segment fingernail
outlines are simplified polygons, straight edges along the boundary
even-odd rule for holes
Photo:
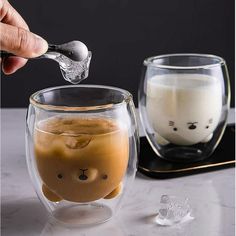
[[[34,35],[36,40],[34,41],[36,41],[35,46],[35,56],[39,56],[45,53],[48,49],[48,44],[46,40],[39,36],[35,34]]]
[[[2,70],[5,75],[9,75],[14,73],[16,72],[18,68],[14,66],[14,63],[12,66],[12,57],[7,57],[9,58],[4,58],[3,62],[2,63]]]

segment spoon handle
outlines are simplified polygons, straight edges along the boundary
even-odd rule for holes
[[[57,45],[49,44],[48,47],[48,49],[46,53],[38,57],[34,58],[29,58],[32,59],[36,59],[45,58],[45,57],[44,55],[49,52],[54,52],[58,50],[58,49]],[[2,58],[12,56],[17,56],[17,55],[4,51],[0,51],[0,57]]]

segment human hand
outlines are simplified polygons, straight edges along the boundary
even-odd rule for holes
[[[39,36],[29,31],[29,27],[24,20],[20,15],[10,4],[7,0],[0,0],[0,49],[14,54],[20,57],[13,56],[3,59],[2,64],[2,69],[5,74],[11,74],[15,72],[26,64],[27,60],[21,57],[31,58],[39,56],[46,52],[48,48],[47,42]]]

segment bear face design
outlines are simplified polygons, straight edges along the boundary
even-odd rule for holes
[[[159,145],[166,145],[170,143],[170,141],[173,143],[180,145],[192,145],[193,143],[183,137],[189,137],[191,134],[191,139],[195,138],[196,139],[198,138],[199,132],[206,137],[200,140],[201,143],[205,143],[211,140],[213,136],[213,130],[215,129],[215,125],[213,123],[213,119],[209,119],[207,124],[202,126],[199,125],[198,122],[186,122],[186,126],[182,127],[175,122],[173,121],[169,121],[170,131],[169,135],[166,135],[167,139],[160,135],[156,132],[155,135],[156,140]],[[195,134],[188,131],[196,132]],[[210,134],[209,132],[210,129]]]
[[[101,198],[111,198],[116,196],[121,190],[121,184],[127,168],[129,151],[129,144],[128,133],[124,126],[122,126],[111,119],[93,118],[63,117],[65,118],[51,118],[38,124],[39,128],[35,130],[35,154],[38,171],[43,183],[42,190],[45,196],[51,201],[55,201],[66,200],[74,202],[89,202],[97,200]]]

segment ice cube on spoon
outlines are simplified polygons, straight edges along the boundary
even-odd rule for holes
[[[84,79],[88,77],[89,67],[92,54],[88,50],[87,46],[83,43],[79,41],[71,41],[71,42],[59,45],[51,45],[50,48],[50,52],[47,53],[50,58],[58,62],[61,70],[61,72],[65,80],[66,80],[73,84],[77,84],[83,80]]]

